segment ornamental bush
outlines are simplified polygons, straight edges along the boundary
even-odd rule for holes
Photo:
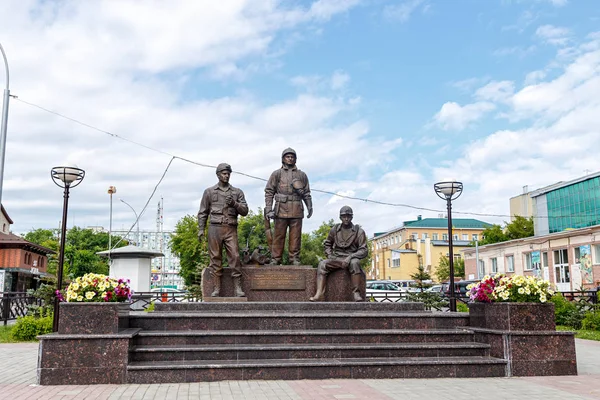
[[[11,332],[12,337],[16,340],[21,341],[32,341],[36,339],[36,336],[50,333],[52,332],[53,316],[51,315],[45,317],[39,318],[32,316],[19,317]]]
[[[89,273],[85,275],[77,278],[71,282],[66,291],[66,302],[124,302],[131,300],[132,291],[128,285],[129,279],[118,279],[99,274]]]
[[[591,311],[593,312],[587,312],[584,317],[582,323],[582,329],[587,330],[593,330],[600,331],[600,312],[596,311]]]
[[[552,296],[554,292],[550,287],[550,283],[544,280],[531,276],[526,276],[516,275],[508,277],[501,274],[493,277],[485,276],[479,283],[467,285],[468,292],[467,293],[471,300],[478,302],[523,302],[546,303]]]

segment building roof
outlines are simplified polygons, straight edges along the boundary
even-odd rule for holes
[[[11,233],[7,234],[0,232],[0,248],[23,248],[36,253],[44,255],[51,254],[55,254],[55,251],[37,244],[30,242],[26,240],[21,237]]]
[[[425,218],[411,221],[404,221],[404,227],[409,228],[448,228],[448,219],[444,218]],[[473,219],[468,219],[452,218],[452,224],[453,228],[458,229],[484,229],[491,226],[493,225],[479,220]]]
[[[465,240],[453,240],[453,246],[463,247],[467,247],[471,246],[471,241]],[[449,246],[449,241],[439,240],[432,240],[431,243],[434,246]]]
[[[598,177],[600,177],[600,171],[595,173],[590,174],[565,182],[561,181],[551,185],[530,192],[530,197],[534,198],[542,195],[549,192],[565,187],[581,182]]]
[[[9,224],[13,224],[13,220],[10,218],[5,209],[3,205],[0,204],[0,208],[2,213],[5,217],[9,223]]]
[[[106,250],[105,251],[97,252],[98,255],[108,257],[110,252],[111,258],[152,258],[161,256],[165,255],[161,252],[140,247],[132,245],[128,245],[123,247],[117,248],[110,251]]]
[[[600,229],[600,225],[595,225],[593,226],[580,228],[551,233],[546,235],[536,236],[531,236],[523,238],[514,239],[506,241],[483,245],[478,245],[479,249],[485,249],[499,247],[501,248],[508,245],[519,244],[541,244],[547,241],[557,239],[570,237],[590,233],[596,232]],[[473,246],[472,248],[461,250],[467,254],[473,253],[477,250]]]

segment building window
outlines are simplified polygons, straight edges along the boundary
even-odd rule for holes
[[[514,272],[514,256],[512,255],[506,257],[506,268],[507,272]]]
[[[562,249],[560,250],[554,250],[554,256],[555,278],[557,284],[562,283],[570,283],[570,274],[568,262],[568,253],[567,249]]]
[[[438,233],[433,233],[432,236],[432,240],[438,240]]]
[[[461,255],[459,254],[453,254],[454,261],[456,262],[460,260],[461,259]]]
[[[474,241],[478,241],[478,235],[476,234],[472,234],[472,240]]]
[[[491,265],[491,272],[492,274],[496,274],[498,272],[497,259],[498,258],[492,258],[490,259]]]
[[[412,232],[411,237],[413,240],[417,240],[418,238],[418,233],[413,233]]]
[[[422,239],[424,240],[428,238],[428,233],[422,233]]]
[[[539,271],[540,269],[540,252],[538,251],[533,251],[535,252],[526,253],[525,256],[525,270],[528,271],[535,270]]]
[[[593,245],[593,264],[597,264],[596,265],[600,264],[600,245]]]
[[[462,240],[468,241],[468,234],[462,234]]]
[[[483,260],[479,260],[479,277],[482,278],[484,277],[486,273],[485,272],[485,262]]]
[[[458,234],[454,234],[452,235],[453,239],[454,240],[459,240],[459,236]]]
[[[448,234],[444,233],[443,235],[442,233],[442,240],[444,241],[448,241]]]

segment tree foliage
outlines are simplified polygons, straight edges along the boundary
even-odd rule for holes
[[[107,232],[96,232],[90,229],[86,229],[78,227],[73,227],[67,231],[65,242],[65,247],[64,274],[71,279],[82,276],[90,272],[102,274],[108,274],[109,270],[108,259],[100,256],[95,253],[108,250],[109,236]],[[27,233],[24,238],[29,241],[56,251],[56,254],[49,256],[48,265],[48,272],[52,274],[56,274],[58,261],[59,243],[59,229],[36,229]],[[112,236],[112,246],[121,247],[128,245],[128,242],[117,236]]]
[[[420,289],[421,293],[425,287],[426,288],[430,286],[428,282],[426,282],[431,280],[431,275],[427,272],[425,270],[424,266],[420,262],[418,268],[415,273],[410,275],[411,279],[413,279],[416,283],[416,287]]]
[[[435,270],[435,274],[437,278],[438,282],[443,282],[448,280],[450,276],[450,271],[449,256],[441,255],[439,263]],[[455,259],[454,264],[454,278],[464,278],[465,270],[464,259],[460,258],[461,259]]]
[[[198,240],[198,228],[197,217],[190,215],[186,215],[176,223],[174,234],[171,237],[169,244],[173,252],[180,260],[180,275],[188,288],[194,285],[198,285],[201,280],[202,270],[208,266],[208,252],[206,246],[206,242],[200,243]]]
[[[501,225],[495,224],[485,229],[482,233],[483,238],[478,244],[483,245],[497,243],[515,239],[526,238],[534,235],[534,228],[533,217],[527,218],[520,216],[515,216],[514,220],[509,223],[504,221],[504,228]]]

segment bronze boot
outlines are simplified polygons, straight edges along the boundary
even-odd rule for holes
[[[357,302],[361,302],[365,300],[361,297],[361,295],[359,289],[360,284],[361,282],[361,278],[362,278],[361,274],[351,274],[351,279],[353,287],[353,291],[354,301]]]
[[[219,276],[214,276],[213,282],[214,284],[214,289],[210,296],[213,297],[220,297],[221,283],[221,277]]]
[[[238,297],[244,297],[246,296],[242,289],[242,286],[241,277],[234,277],[233,279],[235,296]]]
[[[323,301],[325,300],[324,296],[326,287],[326,277],[320,274],[317,274],[317,291],[315,295],[308,300],[315,302],[316,301]]]

